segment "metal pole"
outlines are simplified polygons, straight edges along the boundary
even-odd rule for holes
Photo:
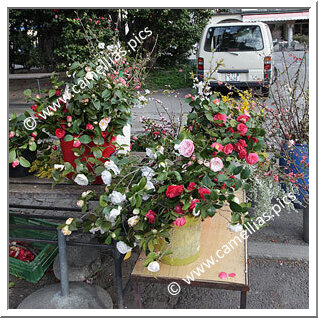
[[[58,240],[59,256],[60,274],[61,294],[62,296],[66,296],[66,298],[69,294],[69,289],[68,272],[67,259],[66,246],[66,242],[65,237],[61,231],[61,229],[58,229]]]
[[[117,249],[115,245],[114,247],[114,251],[115,271],[115,283],[117,296],[118,306],[119,309],[123,309],[123,296],[122,277],[122,270],[121,266],[122,264],[123,256]]]
[[[37,79],[37,82],[38,94],[41,94],[40,85],[39,79]]]

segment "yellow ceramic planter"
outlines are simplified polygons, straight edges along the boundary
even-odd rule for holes
[[[176,266],[186,265],[191,263],[195,261],[199,256],[200,248],[201,224],[201,219],[197,217],[189,216],[185,216],[186,223],[182,227],[172,226],[170,233],[170,242],[169,244],[163,240],[161,242],[158,246],[158,249],[163,252],[167,251],[172,252],[172,254],[164,255],[161,257],[160,261],[165,264]]]

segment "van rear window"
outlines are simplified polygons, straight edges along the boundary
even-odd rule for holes
[[[261,31],[260,27],[255,25],[251,26],[245,25],[247,26],[227,26],[213,27],[209,28],[207,34],[204,47],[204,50],[210,52],[214,51],[217,52],[242,51],[258,51],[263,49],[263,40]]]

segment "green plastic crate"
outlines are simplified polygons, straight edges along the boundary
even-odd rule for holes
[[[34,248],[39,252],[32,262],[24,262],[9,256],[9,273],[33,283],[37,283],[41,279],[48,268],[52,263],[58,252],[58,248],[57,245],[42,243],[29,243],[30,247]],[[57,240],[57,231],[51,231],[27,229],[22,229],[10,229],[9,233],[10,237],[20,237],[44,239]],[[9,216],[9,223],[12,224],[53,226],[57,227],[59,225],[39,219],[28,219],[15,216]]]

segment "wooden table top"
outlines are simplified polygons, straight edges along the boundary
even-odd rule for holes
[[[185,285],[189,284],[181,279],[193,276],[195,280],[191,285],[196,285],[217,288],[229,289],[246,291],[249,290],[248,285],[247,248],[247,241],[242,239],[239,233],[230,232],[227,228],[228,218],[230,221],[230,207],[224,207],[216,213],[215,217],[206,219],[202,223],[201,232],[200,255],[198,259],[193,263],[183,266],[172,266],[160,263],[160,271],[155,274],[156,278],[144,267],[145,253],[141,252],[132,273],[132,277],[136,279],[146,281],[150,279],[155,279],[151,282],[169,282],[176,281],[180,284]],[[232,278],[222,279],[218,276],[220,272],[231,273],[237,274]],[[210,264],[210,268],[206,267],[203,262],[207,263],[206,259],[214,260],[214,265]],[[242,202],[243,195],[242,190],[237,194]],[[219,254],[222,258],[217,257],[217,250],[220,250]],[[204,273],[197,270],[197,268],[203,269]],[[199,272],[199,278],[193,271]]]

